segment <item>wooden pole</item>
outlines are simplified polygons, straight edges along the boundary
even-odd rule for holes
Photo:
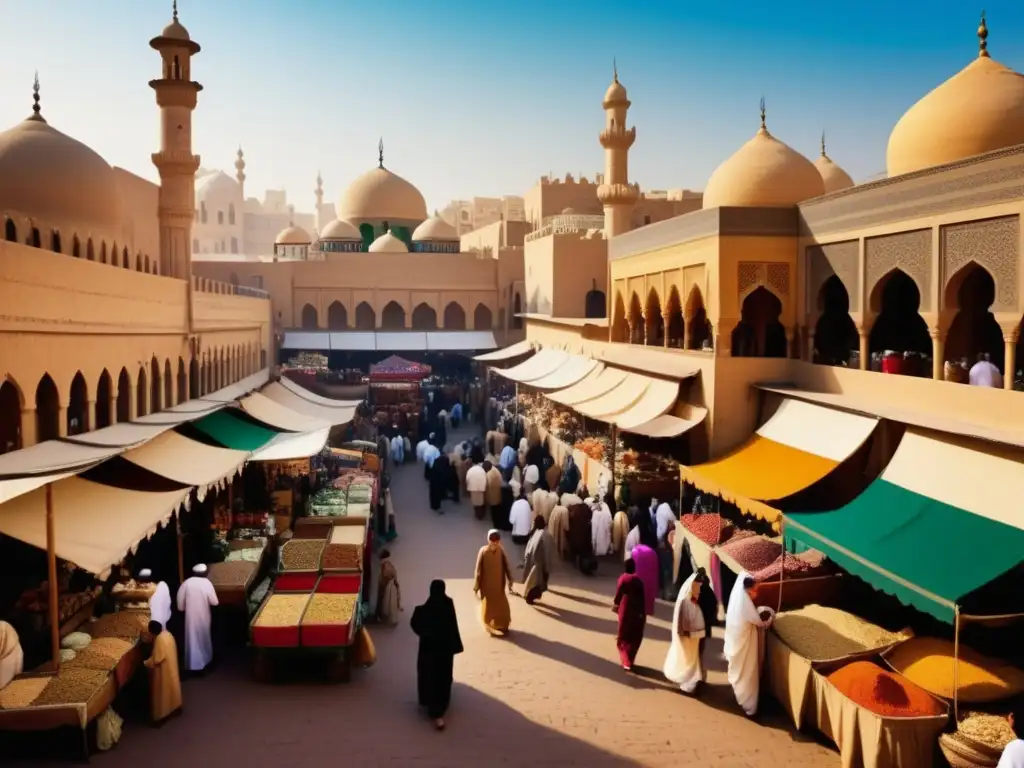
[[[52,483],[47,483],[46,488],[46,525],[47,547],[48,585],[48,603],[51,638],[52,665],[55,672],[59,672],[60,664],[60,653],[59,600],[55,543],[55,533],[53,491]]]
[[[175,514],[177,546],[177,557],[179,584],[183,583],[185,578],[184,573],[183,538],[180,519],[181,507],[179,507]]]
[[[959,658],[960,626],[961,622],[959,605],[954,605],[954,615],[955,619],[954,636],[954,660],[953,675],[954,695],[953,699],[954,707],[954,723],[959,724],[958,706],[959,692]]]

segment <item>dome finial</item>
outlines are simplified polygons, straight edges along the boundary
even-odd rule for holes
[[[320,170],[318,170],[316,179],[316,183],[318,188],[322,189],[322,186],[323,182]]]
[[[989,54],[987,50],[987,44],[988,30],[986,22],[986,15],[984,9],[981,14],[980,24],[977,30],[977,34],[979,39],[979,58],[989,58]]]
[[[172,17],[174,22],[178,22],[178,15],[177,0],[172,0]]]
[[[41,113],[40,94],[40,83],[38,73],[38,71],[35,72],[33,87],[33,105],[32,110],[33,114],[28,119],[32,121],[41,122],[45,123],[46,122]]]
[[[827,157],[826,148],[825,132],[823,129],[821,136],[821,157]]]
[[[617,61],[615,57],[613,57],[613,80],[614,84],[619,82],[618,78],[617,69]]]
[[[760,100],[760,131],[767,131],[766,124],[766,109],[765,100],[763,95]]]
[[[379,155],[378,160],[378,167],[382,169],[384,168],[384,146],[382,136],[379,140],[378,151]]]

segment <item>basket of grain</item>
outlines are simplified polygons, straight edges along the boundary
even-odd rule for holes
[[[984,713],[970,712],[960,721],[956,732],[942,735],[939,740],[939,746],[952,768],[995,768],[1007,744],[1014,740],[1016,736],[1006,717]]]
[[[301,621],[301,645],[305,647],[341,647],[349,645],[354,635],[354,628],[359,608],[359,596],[355,594],[316,593],[312,597]]]
[[[813,666],[834,664],[861,658],[870,658],[908,639],[912,634],[909,629],[902,632],[891,632],[851,613],[835,608],[813,604],[797,610],[778,613],[772,625],[772,631],[792,652],[811,662]]]
[[[326,545],[326,536],[322,539],[292,539],[285,543],[281,550],[281,571],[288,572],[319,571],[323,551]]]
[[[250,630],[252,644],[257,647],[272,648],[299,647],[299,628],[305,611],[311,597],[310,593],[283,593],[275,592],[269,594],[253,619]]]
[[[351,514],[344,516],[333,518],[332,522],[335,527],[342,526],[358,526],[367,527],[369,519],[369,514]]]
[[[1006,700],[1024,692],[1024,671],[1003,660],[982,654],[962,644],[956,650],[953,643],[944,639],[923,636],[914,638],[882,654],[885,661],[891,668],[935,695],[951,700],[956,696],[962,702],[979,704]]]
[[[297,519],[293,527],[295,539],[325,539],[329,536],[332,525],[332,518],[305,517]]]
[[[339,571],[343,572],[362,571],[366,536],[365,528],[360,527],[339,525],[333,529],[331,536],[323,552],[321,563],[322,570],[326,573]]]

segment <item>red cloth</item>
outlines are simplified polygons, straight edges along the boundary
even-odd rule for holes
[[[619,577],[614,602],[618,616],[618,627],[616,642],[622,664],[625,668],[632,666],[642,642],[646,624],[645,605],[645,589],[642,580],[635,574],[624,573]]]
[[[646,615],[654,615],[655,602],[659,591],[659,563],[657,553],[651,548],[642,544],[634,547],[630,555],[636,565],[636,575],[643,581]]]

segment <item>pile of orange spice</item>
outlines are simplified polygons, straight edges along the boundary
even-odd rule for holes
[[[924,690],[908,680],[885,670],[870,661],[857,661],[843,667],[829,675],[828,679],[836,689],[865,709],[877,715],[888,717],[921,717],[942,715],[946,713],[942,705]]]

